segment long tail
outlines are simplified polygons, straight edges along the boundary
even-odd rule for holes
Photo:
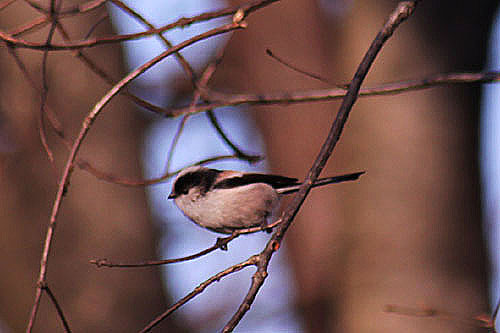
[[[348,181],[353,181],[358,179],[361,175],[365,173],[365,171],[361,171],[363,172],[358,172],[347,174],[331,177],[317,179],[315,183],[311,187],[316,187],[334,183],[338,183]],[[276,191],[280,194],[289,194],[295,192],[300,188],[301,184],[288,187],[279,189]]]

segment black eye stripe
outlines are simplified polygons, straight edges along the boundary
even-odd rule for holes
[[[218,175],[221,171],[213,169],[201,169],[196,171],[187,173],[177,179],[175,183],[174,192],[178,195],[183,194],[187,194],[192,187],[196,186],[200,187],[200,193],[204,194],[212,187]]]

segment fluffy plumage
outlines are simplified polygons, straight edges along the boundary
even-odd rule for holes
[[[185,168],[177,177],[174,183],[172,191],[168,198],[173,199],[175,203],[187,217],[197,224],[213,231],[223,233],[231,233],[235,230],[249,228],[268,224],[275,219],[279,205],[280,195],[292,193],[298,190],[301,184],[296,178],[283,177],[283,176],[241,172],[228,170],[224,171],[198,166]],[[317,186],[358,179],[363,172],[358,172],[340,176],[319,179],[313,186]]]

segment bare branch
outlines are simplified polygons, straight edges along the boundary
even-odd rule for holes
[[[59,214],[64,195],[66,194],[73,169],[75,160],[82,143],[96,118],[111,99],[119,93],[130,82],[160,61],[184,48],[202,40],[228,32],[246,27],[246,22],[242,21],[238,21],[215,28],[187,40],[173,47],[147,62],[127,75],[120,81],[105,95],[101,99],[94,107],[83,121],[79,133],[72,146],[61,176],[55,200],[53,206],[45,239],[43,248],[37,285],[34,302],[31,311],[26,332],[31,332],[39,307],[42,294],[42,286],[45,284],[49,257],[54,236],[57,218]],[[275,1],[261,1],[255,3],[255,5],[248,8],[246,15],[255,10]]]
[[[113,79],[105,70],[101,68],[92,60],[87,56],[83,50],[74,50],[74,56],[81,60],[86,66],[107,83],[114,86],[116,80]],[[142,99],[135,95],[129,92],[127,89],[123,89],[120,93],[131,99],[131,101],[147,110],[157,113],[161,114],[164,110],[162,108]],[[71,39],[69,35],[59,21],[58,28],[64,39],[68,41]]]
[[[208,110],[207,115],[211,123],[217,131],[223,140],[234,152],[236,156],[240,159],[248,161],[250,163],[255,163],[261,161],[263,158],[263,156],[255,155],[251,155],[244,152],[231,141],[225,133],[220,125],[217,120],[213,110]]]
[[[208,248],[194,254],[183,257],[171,259],[158,260],[141,262],[142,263],[115,263],[111,262],[106,259],[98,259],[90,260],[90,263],[96,265],[97,267],[122,268],[134,268],[155,266],[176,263],[188,261],[199,258],[214,251],[218,249],[227,250],[227,244],[231,241],[239,236],[240,234],[234,233],[230,236],[226,237],[217,239],[214,245]]]
[[[160,183],[165,181],[169,178],[178,174],[183,168],[177,170],[166,174],[160,177],[146,180],[142,179],[136,180],[125,177],[113,175],[113,174],[97,169],[88,162],[83,159],[78,159],[76,163],[79,168],[91,174],[97,178],[104,181],[120,185],[129,186],[146,186]],[[238,155],[221,155],[201,160],[189,166],[202,165],[218,161],[232,159],[238,159]]]
[[[156,27],[154,26],[141,15],[119,0],[110,0],[111,4],[112,3],[136,19],[148,28],[151,29],[156,29]],[[196,77],[194,70],[191,66],[182,55],[178,52],[176,52],[175,55],[176,58],[181,65],[186,74],[195,87],[194,81],[195,83]],[[163,42],[167,48],[167,49],[173,47],[170,41],[167,40],[163,35],[164,34],[159,33],[158,36]]]
[[[389,304],[384,307],[384,312],[407,316],[426,318],[435,318],[453,321],[472,327],[480,327],[493,328],[494,326],[492,319],[488,316],[478,316],[474,318],[435,309],[426,307],[420,308],[416,308],[391,304]]]
[[[53,154],[48,144],[46,136],[44,119],[49,87],[48,85],[47,70],[48,52],[46,49],[43,53],[42,66],[42,80],[41,99],[41,103],[39,112],[38,116],[39,132],[40,139],[43,146],[48,156],[50,162],[53,163],[54,161]],[[50,13],[51,26],[45,43],[49,46],[54,36],[54,35],[57,24],[57,10],[60,8],[56,8],[55,0],[51,0]],[[61,2],[58,2],[59,6],[60,6]]]
[[[280,224],[283,220],[280,219],[268,225],[236,230],[230,236],[222,238],[218,237],[214,245],[197,253],[180,258],[149,261],[138,263],[115,263],[111,262],[106,259],[96,259],[90,260],[90,263],[95,265],[98,267],[108,267],[113,268],[117,267],[122,268],[133,268],[155,266],[189,261],[201,257],[218,249],[225,251],[227,251],[227,245],[233,240],[243,234],[248,234],[262,231],[266,231],[270,232],[273,228]]]
[[[344,98],[347,95],[345,89],[333,88],[335,89],[308,90],[302,91],[256,94],[225,94],[213,91],[206,91],[207,98],[212,102],[198,105],[193,108],[188,107],[167,109],[163,111],[164,116],[169,117],[176,117],[186,114],[203,112],[209,110],[228,106],[247,105],[284,105],[300,103],[330,101]],[[426,89],[434,87],[455,84],[487,83],[498,82],[500,79],[500,72],[493,71],[491,72],[467,73],[442,73],[428,76],[428,77],[406,81],[399,81],[366,88],[361,88],[359,92],[359,97],[364,97],[390,95],[405,93],[410,91]]]
[[[67,7],[58,11],[59,15],[70,16],[77,15],[75,14],[85,13],[100,7],[105,4],[109,0],[90,0],[88,2]],[[35,2],[28,0],[23,0],[28,4],[39,12],[47,14],[50,13],[51,9],[47,9]]]
[[[169,24],[157,29],[151,29],[147,31],[133,34],[129,34],[90,39],[60,44],[55,44],[47,45],[44,43],[31,42],[23,39],[16,38],[7,33],[0,31],[0,39],[17,47],[39,50],[48,50],[53,51],[72,50],[91,47],[113,43],[137,39],[165,32],[174,28],[184,27],[188,25],[216,18],[235,14],[238,10],[244,12],[245,16],[261,8],[279,0],[258,0],[242,6],[237,6],[213,12],[206,13],[189,18],[182,18],[173,23]],[[232,22],[241,27],[243,21]]]
[[[67,321],[64,315],[62,308],[59,304],[55,296],[52,291],[46,283],[42,288],[46,291],[51,301],[56,309],[56,310],[66,332],[71,332],[71,330]]]
[[[49,255],[56,224],[56,220],[59,213],[64,194],[67,192],[67,188],[71,174],[74,168],[74,161],[83,141],[87,134],[92,124],[105,106],[112,98],[118,94],[120,90],[138,76],[154,65],[168,56],[194,43],[207,38],[241,28],[241,24],[232,23],[208,31],[183,42],[154,58],[149,61],[125,77],[117,84],[97,103],[83,122],[79,134],[75,140],[63,171],[54,203],[46,236],[43,250],[38,281],[40,285],[45,281]],[[31,332],[33,322],[39,306],[41,289],[37,287],[37,292],[31,314],[27,331]]]
[[[239,271],[246,267],[258,264],[259,260],[259,256],[253,256],[248,259],[238,264],[232,266],[226,269],[211,277],[202,283],[198,286],[190,293],[170,307],[163,313],[157,317],[152,321],[143,329],[139,332],[148,332],[168,316],[176,310],[181,306],[189,301],[201,293],[210,285],[221,280],[224,277],[231,274]]]
[[[253,275],[250,289],[236,312],[223,329],[223,332],[232,332],[237,325],[250,308],[259,290],[263,284],[267,275],[267,268],[272,256],[279,248],[282,240],[285,234],[327,161],[331,155],[339,139],[350,112],[358,96],[360,87],[378,53],[397,27],[413,13],[418,1],[401,1],[397,7],[376,37],[370,46],[356,72],[349,86],[349,88],[330,130],[329,134],[299,191],[292,201],[286,208],[282,216],[283,222],[268,242],[264,250],[259,254],[258,267],[257,272]]]
[[[229,243],[242,234],[276,230],[261,252],[212,276],[149,323],[141,332],[147,332],[183,305],[201,293],[210,285],[224,277],[250,266],[257,266],[248,291],[235,312],[224,328],[224,332],[232,332],[251,307],[268,274],[268,266],[273,255],[279,249],[288,229],[339,141],[352,108],[358,97],[394,94],[451,84],[496,82],[500,80],[500,72],[435,74],[422,79],[393,82],[365,88],[360,87],[378,53],[399,25],[412,15],[419,0],[401,2],[371,44],[347,89],[343,84],[332,89],[256,94],[225,94],[208,89],[208,83],[216,69],[222,55],[208,66],[198,80],[195,72],[179,51],[202,40],[246,27],[245,19],[248,14],[279,0],[256,0],[246,4],[178,20],[159,28],[155,27],[146,19],[119,0],[109,0],[147,27],[147,31],[131,34],[90,38],[95,28],[105,17],[95,23],[83,40],[77,41],[72,40],[58,18],[83,13],[102,6],[108,0],[96,0],[59,10],[62,1],[52,0],[48,9],[31,0],[23,0],[43,15],[7,33],[0,30],[0,41],[4,42],[24,75],[41,96],[39,115],[39,127],[41,142],[52,162],[53,154],[47,142],[44,120],[48,120],[69,151],[58,185],[44,242],[34,300],[26,332],[32,332],[43,293],[47,294],[56,309],[66,331],[71,331],[61,308],[47,283],[47,270],[55,233],[56,223],[75,166],[92,174],[97,178],[113,183],[129,186],[141,186],[159,183],[177,174],[180,170],[170,172],[170,162],[187,119],[193,114],[206,111],[210,121],[225,143],[234,151],[233,155],[217,156],[199,162],[194,165],[232,158],[243,159],[253,163],[262,157],[246,154],[230,140],[218,122],[212,110],[225,106],[274,104],[278,105],[344,99],[319,154],[310,169],[301,188],[287,207],[280,219],[271,225],[239,230],[224,238],[218,238],[214,245],[194,254],[178,258],[137,263],[115,263],[102,258],[89,261],[98,267],[145,267],[176,263],[193,260],[220,249],[226,250]],[[87,161],[78,157],[80,148],[94,122],[107,104],[118,94],[124,94],[138,105],[166,117],[184,116],[173,140],[168,156],[165,174],[159,178],[147,180],[134,180],[99,170]],[[72,50],[74,55],[106,82],[113,86],[90,111],[82,122],[76,138],[72,141],[65,138],[62,126],[54,113],[47,104],[48,91],[47,66],[49,51]],[[153,66],[171,55],[177,58],[194,87],[193,100],[188,107],[165,109],[152,104],[127,91],[128,84]],[[167,50],[139,67],[114,84],[115,80],[84,53],[83,48],[131,40],[156,35],[165,43]],[[234,15],[231,23],[210,30],[174,46],[162,34],[169,30],[228,15]],[[41,87],[36,84],[16,52],[17,47],[43,51]],[[50,28],[45,43],[28,41],[18,37],[50,24]],[[417,316],[428,317],[436,316],[432,309],[417,310],[389,305],[386,311]],[[288,63],[267,50],[268,54],[291,69],[332,85],[329,81],[316,74],[312,74]],[[58,44],[52,42],[56,28],[66,42]],[[0,3],[0,11],[11,4],[16,0],[5,0]],[[491,325],[497,317],[499,304],[487,325]],[[449,314],[440,313],[444,318]]]
[[[223,57],[224,49],[222,49],[212,62],[209,63],[209,64],[203,72],[199,80],[195,84],[195,91],[192,102],[190,103],[190,107],[194,108],[201,98],[203,94],[203,92],[207,90],[207,86],[210,79],[215,72],[217,66]],[[238,159],[253,163],[261,160],[261,156],[253,156],[245,153],[236,146],[227,136],[218,122],[212,110],[208,110],[207,115],[211,123],[223,140],[233,151]],[[165,174],[168,174],[171,162],[175,148],[183,131],[186,122],[189,116],[187,115],[183,117],[180,123],[172,141],[171,146],[167,155],[167,161],[165,169]]]
[[[291,64],[274,54],[270,49],[266,49],[266,54],[286,67],[290,68],[292,70],[305,75],[319,81],[327,84],[332,85],[335,87],[343,89],[347,89],[348,85],[344,84],[334,84],[334,83],[318,74],[315,74],[299,68],[298,67]]]

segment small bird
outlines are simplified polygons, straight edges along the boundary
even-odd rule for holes
[[[276,175],[212,169],[200,166],[193,166],[185,169],[176,177],[173,187],[168,199],[173,199],[178,208],[190,219],[195,223],[214,232],[229,234],[236,230],[245,229],[260,226],[265,226],[274,220],[279,208],[279,200],[282,195],[288,194],[298,191],[301,185],[298,179]],[[364,172],[357,172],[338,176],[318,179],[312,187],[358,179]]]

